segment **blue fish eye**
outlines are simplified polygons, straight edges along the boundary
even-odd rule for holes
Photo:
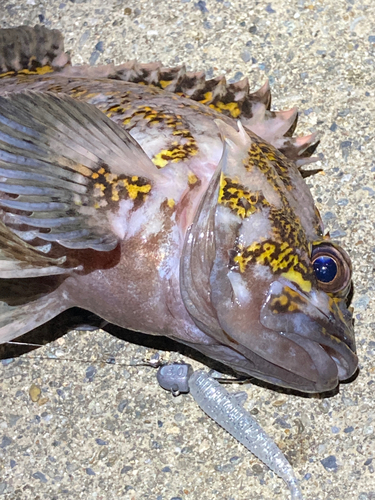
[[[317,280],[324,283],[328,283],[334,280],[336,276],[338,271],[336,261],[332,257],[328,256],[318,256],[313,263],[314,270]]]

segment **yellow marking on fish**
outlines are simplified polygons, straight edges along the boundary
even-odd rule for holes
[[[85,97],[85,99],[90,99],[97,96],[99,94],[96,92],[91,92],[93,93],[88,93]]]
[[[121,105],[117,104],[118,105],[114,105],[105,110],[105,114],[109,117],[110,117],[114,114],[120,114],[125,112],[125,110]]]
[[[155,155],[152,159],[153,163],[159,168],[163,168],[171,163],[177,163],[189,158],[197,154],[198,150],[197,144],[189,129],[184,126],[181,114],[169,113],[159,109],[148,106],[142,105],[132,112],[131,116],[124,118],[123,125],[135,124],[144,119],[149,126],[164,127],[172,128],[172,135],[177,139]],[[112,112],[112,107],[108,110]],[[115,107],[115,113],[117,108]]]
[[[124,183],[130,198],[134,200],[135,199],[136,199],[139,193],[148,194],[151,189],[151,185],[149,184],[141,186],[140,186],[136,184],[130,184],[125,178]]]
[[[0,78],[11,77],[16,75],[16,72],[14,71],[10,71],[0,74]]]
[[[137,109],[132,111],[130,116],[125,117],[122,121],[123,125],[128,126],[134,126],[144,120],[149,126],[153,126],[163,128],[167,127],[172,129],[171,135],[176,139],[169,144],[161,151],[154,155],[152,159],[153,163],[159,168],[163,168],[170,163],[177,163],[197,154],[198,150],[197,142],[189,130],[183,122],[181,114],[169,113],[163,110],[146,105],[140,105]],[[117,104],[108,108],[106,112],[109,117],[114,113],[124,112],[124,108]]]
[[[271,205],[268,215],[268,220],[272,229],[272,234],[268,239],[277,246],[271,260],[265,251],[262,262],[261,251],[257,250],[254,255],[250,248],[250,253],[245,251],[244,262],[255,262],[268,265],[273,273],[279,274],[284,272],[284,276],[294,282],[304,291],[310,290],[314,279],[312,269],[308,259],[309,247],[303,227],[300,220],[289,203],[284,187],[289,190],[293,188],[289,172],[291,166],[288,160],[272,146],[262,143],[258,138],[254,138],[248,152],[248,156],[244,162],[246,169],[251,172],[257,170],[263,173],[274,191],[279,195],[281,203],[281,209]]]
[[[38,75],[42,75],[48,73],[54,72],[54,70],[51,66],[47,65],[42,67],[36,68],[36,72]]]
[[[234,212],[242,219],[249,216],[255,212],[260,211],[262,208],[270,205],[261,192],[251,192],[247,189],[235,179],[225,176],[221,172],[218,203],[230,208]]]
[[[102,166],[98,171],[91,174],[91,178],[98,181],[94,184],[94,196],[103,198],[105,196],[105,205],[99,202],[94,203],[94,208],[99,208],[107,205],[109,201],[118,202],[121,197],[128,198],[142,202],[146,200],[146,195],[151,191],[151,184],[147,183],[147,179],[139,178],[139,176],[120,176],[111,172],[106,170],[106,168]]]
[[[63,89],[61,85],[52,85],[50,86],[49,86],[47,90],[50,92],[54,92],[58,93],[63,92]]]
[[[123,124],[128,125],[133,119],[135,120],[141,118],[143,118],[148,124],[153,125],[158,124],[162,122],[174,127],[177,120],[173,115],[167,114],[163,111],[158,110],[148,106],[141,105],[128,117],[123,120]],[[124,108],[124,112],[126,111]]]
[[[188,177],[188,183],[189,185],[193,185],[197,183],[198,179],[196,175],[193,173],[189,172]]]
[[[197,154],[198,150],[195,140],[192,137],[192,140],[187,142],[184,144],[179,144],[174,141],[169,149],[164,149],[155,155],[152,159],[153,163],[158,167],[161,168],[165,167],[168,163],[176,163],[186,159]]]
[[[92,174],[92,170],[85,166],[81,164],[75,164],[74,169],[75,170],[86,177],[90,177]]]
[[[258,169],[266,176],[267,180],[273,187],[275,191],[280,192],[280,179],[288,190],[292,189],[291,179],[289,173],[289,168],[293,168],[285,156],[270,145],[262,142],[258,139],[252,138],[252,143],[249,149],[247,158],[243,162],[247,170],[251,171],[254,169]]]
[[[282,296],[278,297],[278,303],[282,306],[283,306],[287,305],[288,301],[288,297],[284,295],[280,295]]]
[[[25,68],[18,71],[10,71],[0,74],[0,78],[2,78],[21,75],[43,75],[49,73],[51,73],[55,71],[50,65],[44,65],[46,66],[35,67],[37,68],[29,69]],[[34,60],[33,59],[32,57],[30,61]]]
[[[199,102],[203,104],[207,104],[206,103],[211,101],[213,96],[212,92],[206,92],[204,95],[204,99],[200,100]]]
[[[164,89],[170,85],[172,82],[173,84],[173,80],[169,81],[161,80],[159,82],[160,86]]]
[[[70,90],[70,94],[72,94],[75,98],[79,98],[80,97],[88,92],[88,90],[83,87],[79,86],[78,86],[71,89]]]
[[[270,306],[273,308],[272,311],[274,314],[278,314],[288,312],[296,312],[300,311],[298,304],[292,300],[288,293],[288,287],[285,287],[284,289],[286,293],[272,299]]]
[[[191,132],[187,129],[177,129],[172,132],[172,135],[177,136],[185,137],[188,138],[192,137],[191,134]]]
[[[112,189],[112,193],[111,200],[116,202],[119,201],[119,193],[115,186],[113,186]]]
[[[166,166],[168,163],[169,161],[170,160],[162,157],[164,151],[168,151],[166,150],[164,150],[159,153],[152,158],[152,161],[157,167],[162,168]]]
[[[289,286],[284,286],[282,293],[272,299],[270,305],[274,314],[278,314],[288,312],[299,312],[303,311],[303,306],[309,305],[308,299],[299,293],[293,290]]]
[[[338,305],[342,302],[342,298],[338,297],[334,297],[330,295],[329,296],[329,308],[332,313],[336,316],[339,316],[340,320],[345,324],[347,320],[344,317],[341,309]]]
[[[275,241],[255,242],[245,248],[239,244],[236,249],[236,254],[233,260],[234,264],[238,265],[240,272],[244,273],[250,263],[257,264],[268,267],[273,274],[278,274],[296,284],[305,292],[309,292],[313,286],[310,278],[311,270],[304,265],[296,251],[286,241],[281,244]]]
[[[264,243],[263,246],[263,250],[262,254],[258,257],[256,258],[256,262],[261,264],[264,265],[269,261],[271,265],[274,261],[277,266],[277,262],[275,262],[275,260],[271,260],[271,256],[275,253],[276,249],[276,245],[269,243]],[[281,262],[278,258],[277,261]]]
[[[218,202],[228,207],[241,218],[249,216],[256,211],[261,212],[263,207],[269,207],[268,215],[264,214],[268,219],[273,233],[263,240],[254,243],[246,248],[236,245],[235,250],[236,254],[232,261],[234,265],[237,265],[241,273],[245,272],[249,264],[257,264],[268,267],[273,274],[281,275],[294,283],[303,291],[310,292],[314,278],[312,269],[308,259],[308,246],[301,222],[292,209],[285,194],[281,189],[277,174],[284,176],[284,181],[288,182],[288,175],[281,169],[277,173],[270,162],[274,158],[276,153],[272,150],[264,152],[257,142],[253,144],[246,162],[246,168],[250,170],[257,168],[265,174],[268,181],[279,194],[283,205],[280,209],[270,205],[261,192],[251,193],[236,180],[221,175]]]
[[[296,284],[300,287],[302,291],[308,293],[312,290],[312,285],[311,281],[304,279],[303,275],[300,272],[296,271],[293,268],[286,272],[287,273],[282,273],[281,276],[291,281]]]
[[[288,312],[293,312],[300,311],[299,307],[295,303],[291,303],[288,307]]]
[[[256,242],[253,243],[253,244],[245,249],[244,249],[242,245],[238,245],[238,252],[236,256],[234,257],[234,261],[239,267],[241,273],[244,273],[247,267],[248,263],[252,261],[254,259],[253,258],[252,254],[261,249],[261,244]]]
[[[230,115],[234,118],[236,118],[241,114],[241,110],[239,107],[238,103],[234,102],[231,102],[226,104],[220,101],[214,104],[213,103],[209,104],[209,108],[210,107],[221,113],[224,111],[229,111]]]
[[[38,67],[34,69],[28,70],[30,69],[24,69],[17,72],[17,74],[26,75],[35,75],[35,74],[39,75],[43,75],[49,73],[54,72],[54,70],[50,65],[46,65],[44,66]]]
[[[174,208],[175,204],[175,200],[171,198],[170,197],[167,201],[168,207],[170,208]]]
[[[121,107],[120,105],[116,105],[112,106],[110,108],[109,107],[107,111],[117,112]]]

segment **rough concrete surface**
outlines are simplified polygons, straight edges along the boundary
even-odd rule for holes
[[[209,76],[223,74],[230,80],[247,75],[254,88],[270,79],[275,109],[300,108],[299,134],[321,133],[320,162],[325,172],[307,180],[332,236],[349,251],[354,266],[356,332],[361,371],[355,381],[341,386],[339,393],[328,399],[302,398],[251,385],[245,386],[249,396],[247,406],[288,457],[300,479],[306,499],[375,499],[375,403],[372,391],[375,379],[375,286],[374,282],[375,122],[375,5],[369,0],[277,0],[269,1],[213,0],[117,1],[113,0],[15,1],[0,0],[1,27],[41,24],[62,30],[74,64],[101,64],[137,58],[144,62],[160,60],[166,65],[186,64],[189,69],[205,70]],[[153,368],[127,365],[153,356],[158,351],[129,343],[102,331],[82,333],[73,332],[43,348],[0,365],[0,499],[70,499],[235,500],[286,499],[290,497],[284,483],[200,411],[190,396],[173,397],[158,387]],[[159,352],[163,359],[183,359],[178,353]],[[112,356],[116,359],[113,365],[102,361]]]

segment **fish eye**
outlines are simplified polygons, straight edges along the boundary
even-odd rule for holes
[[[318,284],[319,288],[328,293],[336,293],[346,289],[349,285],[351,280],[351,269],[349,257],[346,254],[341,248],[335,245],[324,242],[313,247],[311,261]]]
[[[314,271],[317,279],[321,282],[326,283],[330,283],[336,278],[337,274],[337,266],[335,260],[330,256],[325,255],[321,255],[314,260],[313,265]]]

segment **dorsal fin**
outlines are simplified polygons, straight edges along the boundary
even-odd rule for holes
[[[34,28],[28,26],[24,26],[0,30],[0,77],[11,76],[18,74],[43,74],[48,73],[63,67],[70,62],[69,54],[64,53],[64,42],[62,34],[57,30],[51,30],[37,24]]]
[[[118,66],[108,65],[92,67],[88,66],[69,66],[69,54],[64,53],[63,36],[56,30],[50,30],[42,26],[23,27],[0,30],[0,77],[13,76],[17,74],[43,74],[58,70],[61,75],[90,78],[108,78],[157,87],[191,99],[207,106],[224,115],[241,120],[244,126],[270,143],[299,165],[309,163],[316,159],[309,159],[317,145],[308,137],[297,138],[293,136],[297,123],[297,113],[295,109],[279,112],[270,111],[271,94],[268,82],[251,94],[247,77],[236,83],[228,83],[223,75],[207,80],[204,72],[187,72],[185,66],[168,68],[157,62],[145,64],[132,60]],[[301,139],[305,145],[301,147]]]

